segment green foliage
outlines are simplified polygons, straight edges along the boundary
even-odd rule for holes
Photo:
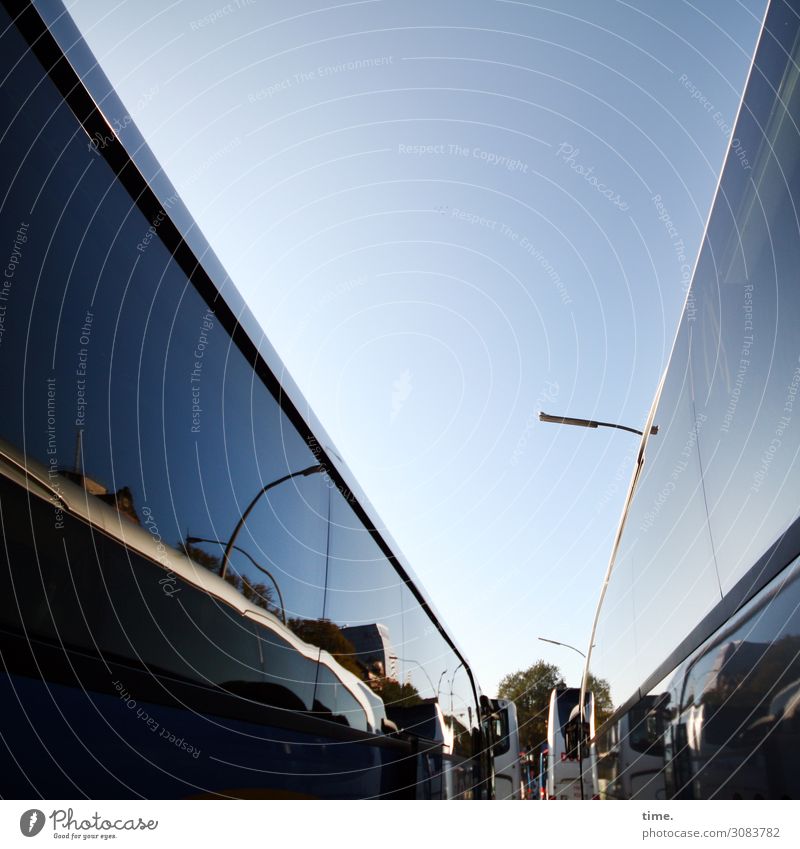
[[[422,701],[416,688],[409,683],[401,684],[396,680],[386,677],[369,680],[369,685],[375,694],[379,696],[387,706],[402,707],[407,707],[422,703]]]
[[[224,580],[240,592],[252,603],[269,611],[281,618],[282,612],[275,600],[275,592],[273,586],[263,582],[254,582],[249,577],[239,574],[231,565],[226,572]],[[208,553],[196,545],[184,541],[179,543],[177,547],[196,563],[216,574],[221,573],[222,558]]]
[[[591,673],[589,673],[587,682],[589,690],[594,694],[595,708],[595,726],[598,730],[602,724],[610,717],[613,712],[613,705],[610,694],[610,685],[606,680],[597,678]]]
[[[536,752],[547,739],[547,722],[551,689],[566,685],[558,666],[539,660],[527,669],[507,675],[501,680],[498,691],[499,697],[513,700],[517,708],[521,745],[525,748],[530,747]],[[588,680],[589,688],[595,695],[595,715],[597,727],[610,716],[613,711],[608,681],[597,678],[590,673]]]
[[[219,573],[221,565],[221,558],[208,553],[196,545],[182,541],[180,541],[176,547],[181,550],[196,563],[203,566],[213,572]]]
[[[558,666],[539,660],[527,669],[507,675],[501,680],[498,691],[500,697],[514,701],[517,709],[521,745],[537,750],[547,738],[547,719],[551,689],[565,683]]]
[[[289,628],[305,642],[328,651],[336,660],[339,664],[360,678],[364,679],[364,671],[355,658],[356,650],[352,642],[345,637],[339,626],[327,619],[305,619],[293,618],[288,621]]]

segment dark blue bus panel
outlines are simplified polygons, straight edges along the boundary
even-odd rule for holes
[[[659,432],[643,439],[644,463],[628,503],[608,589],[599,611],[591,672],[609,681],[617,712],[597,734],[597,769],[601,790],[608,798],[798,798],[800,790],[795,763],[800,750],[800,589],[796,563],[800,552],[800,278],[800,3],[773,0],[769,7],[672,354],[652,418]]]
[[[4,2],[0,11],[3,129],[0,136],[1,234],[9,257],[0,286],[0,349],[4,410],[0,425],[0,703],[0,796],[5,798],[414,797],[484,797],[492,793],[486,715],[473,673],[340,463],[331,461],[324,437],[309,426],[301,400],[246,327],[255,326],[207,246],[198,253],[196,231],[189,246],[176,222],[180,203],[162,204],[115,133],[102,100],[84,86],[71,59],[94,65],[83,44],[70,45],[70,62],[37,13],[26,3]]]

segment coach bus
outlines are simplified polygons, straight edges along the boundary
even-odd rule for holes
[[[595,737],[598,774],[605,797],[724,799],[799,798],[800,778],[796,767],[800,743],[800,359],[800,1],[773,0],[769,4],[669,362],[649,416],[598,607],[587,670],[608,681],[616,710]]]
[[[491,797],[491,704],[482,696],[468,664],[297,390],[150,153],[62,6],[2,1],[0,31],[2,126],[0,133],[1,240],[6,259],[0,287],[0,365],[4,413],[0,419],[0,520],[3,541],[0,570],[0,795],[4,798],[366,798]]]
[[[580,688],[557,687],[551,690],[547,726],[547,752],[543,760],[543,800],[586,800],[595,798],[592,754],[588,744],[594,733],[594,701],[592,692],[586,693],[582,720],[580,708]]]
[[[521,800],[526,799],[526,786],[523,776],[523,754],[520,750],[520,740],[517,710],[514,702],[509,699],[500,698],[492,700],[494,730],[493,737],[494,743],[493,750],[496,799]]]

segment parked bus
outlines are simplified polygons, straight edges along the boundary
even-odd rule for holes
[[[492,699],[495,744],[493,748],[496,796],[497,799],[512,799],[517,800],[525,798],[525,785],[523,779],[519,731],[516,706],[513,701],[506,699]]]
[[[603,796],[611,798],[767,799],[800,797],[797,756],[800,751],[800,501],[800,401],[800,288],[797,284],[800,250],[800,1],[772,0],[768,7],[672,351],[649,416],[598,606],[587,671],[608,681],[616,710],[597,735],[598,778]]]
[[[661,704],[657,696],[646,696],[627,712],[610,722],[606,723],[596,737],[594,744],[593,766],[595,770],[594,780],[601,798],[612,799],[649,798],[662,800],[665,796],[663,765],[664,752]]]
[[[593,780],[592,759],[589,743],[594,734],[594,702],[592,693],[587,692],[582,722],[579,704],[580,698],[580,688],[554,688],[551,692],[549,705],[545,796],[548,800],[579,799],[592,799],[595,795]]]
[[[61,4],[2,1],[0,12],[0,97],[5,118],[0,139],[0,229],[11,257],[0,285],[0,349],[4,410],[0,423],[0,733],[0,795],[4,798],[434,798],[486,798],[492,794],[490,707],[477,686],[471,668],[305,402],[144,143]],[[445,681],[446,698],[431,683]]]

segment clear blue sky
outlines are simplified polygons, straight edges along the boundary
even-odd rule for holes
[[[403,550],[490,695],[502,676],[542,658],[561,666],[570,684],[578,684],[582,665],[576,653],[536,641],[540,635],[585,648],[638,440],[622,432],[568,428],[538,423],[538,409],[642,426],[669,352],[764,10],[765,0],[699,0],[695,2],[556,0],[540,4],[507,0],[367,0],[347,3],[190,0],[186,2],[75,0],[68,7],[140,129],[377,510]]]

